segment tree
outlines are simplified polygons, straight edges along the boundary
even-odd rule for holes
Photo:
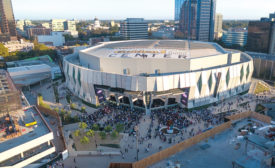
[[[112,128],[110,125],[107,126],[103,129],[107,132],[111,132]]]
[[[90,129],[86,132],[86,134],[87,136],[94,137],[95,133],[94,134],[94,130]]]
[[[72,103],[70,105],[71,110],[72,109],[76,109],[76,104]]]
[[[73,36],[69,34],[65,34],[63,35],[64,37],[66,42],[68,41],[72,41],[75,40]]]
[[[41,43],[34,42],[34,50],[40,50],[41,51],[50,50],[50,48],[48,48],[45,44],[41,44]]]
[[[122,132],[124,129],[124,125],[122,124],[117,124],[116,127],[116,131],[118,132]]]
[[[81,112],[83,113],[87,112],[85,111],[86,109],[86,107],[84,106],[81,107]]]
[[[87,136],[82,136],[84,137],[80,140],[81,144],[87,144],[91,141],[90,140]]]
[[[54,110],[58,113],[59,113],[59,108],[57,106]]]
[[[99,128],[98,124],[93,124],[92,128],[94,131],[98,131],[99,129]]]
[[[77,137],[80,135],[80,130],[76,130],[75,132],[74,130],[74,136]]]
[[[65,114],[66,112],[64,108],[63,107],[60,111],[60,112]]]
[[[110,27],[109,31],[111,35],[113,35],[118,32],[119,32],[119,27],[116,25],[112,27]]]
[[[111,136],[113,139],[117,138],[119,133],[117,131],[113,131],[111,134]]]
[[[80,122],[79,124],[79,128],[83,130],[85,130],[87,128],[87,124],[84,122]]]
[[[102,140],[106,139],[106,133],[102,131],[99,133],[99,134]]]
[[[9,56],[9,53],[8,48],[5,47],[4,44],[0,43],[0,56],[6,57],[4,56]]]

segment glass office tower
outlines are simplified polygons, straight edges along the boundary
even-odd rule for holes
[[[14,17],[11,0],[0,0],[0,42],[8,41],[13,40],[17,40],[17,36],[15,22]]]
[[[183,2],[186,0],[175,0],[175,16],[174,17],[175,21],[179,21],[180,20],[180,16],[181,8],[183,4]]]
[[[206,41],[213,41],[214,37],[214,28],[215,18],[216,4],[216,0],[185,0],[183,4],[181,9],[180,20],[180,30],[181,30],[183,34],[185,39],[193,40]]]

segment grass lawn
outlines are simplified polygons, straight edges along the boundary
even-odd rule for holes
[[[259,82],[258,82],[256,86],[256,88],[254,92],[254,94],[258,94],[263,92],[270,91],[270,89]]]
[[[106,139],[102,140],[100,136],[99,137],[99,132],[95,132],[95,136],[93,137],[87,137],[90,139],[90,143],[86,144],[82,144],[81,145],[80,140],[83,136],[81,135],[77,137],[76,138],[72,132],[72,135],[77,151],[96,151],[96,150],[95,139],[99,148],[100,143],[101,144],[114,144],[119,145],[121,140],[123,137],[123,135],[118,134],[117,138],[114,139],[109,135],[106,136]]]

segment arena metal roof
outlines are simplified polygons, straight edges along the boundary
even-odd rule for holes
[[[181,40],[132,40],[130,41],[106,42],[98,45],[81,51],[82,52],[94,56],[98,57],[131,58],[162,58],[183,59],[188,59],[207,56],[223,54],[228,53],[223,48],[218,45],[214,43],[193,41]]]

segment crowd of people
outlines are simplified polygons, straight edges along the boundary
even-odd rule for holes
[[[105,103],[100,109],[96,111],[92,114],[82,114],[79,116],[81,121],[83,121],[87,123],[89,127],[91,127],[95,124],[96,124],[101,128],[103,128],[107,126],[111,126],[113,127],[117,125],[118,124],[123,124],[126,129],[125,131],[129,132],[133,132],[134,126],[138,124],[139,124],[140,119],[144,114],[144,110],[136,109],[131,109],[130,107],[118,105],[120,106],[115,105],[117,104]]]

